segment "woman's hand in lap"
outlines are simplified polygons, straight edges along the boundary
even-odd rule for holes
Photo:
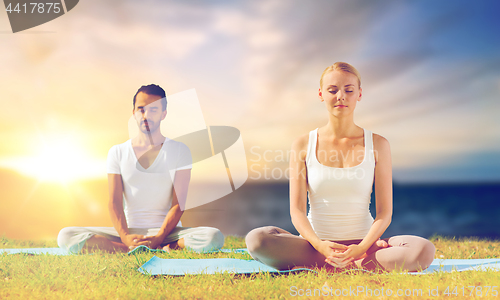
[[[329,241],[321,241],[317,250],[326,257],[330,256],[334,253],[340,253],[345,251],[349,248],[348,247],[344,245]]]
[[[326,257],[325,261],[331,265],[338,268],[343,268],[352,263],[354,260],[362,258],[366,256],[366,250],[362,247],[358,245],[350,245],[346,247],[349,248],[342,252],[335,252],[331,255]]]
[[[344,268],[348,266],[348,265],[352,263],[352,259],[347,259],[330,256],[325,259],[325,262],[329,264],[334,267],[339,268]]]
[[[345,257],[343,258],[355,260],[361,258],[366,255],[366,251],[368,251],[361,246],[353,244],[355,245],[349,245],[348,248],[350,248],[341,254],[338,255],[341,257]]]

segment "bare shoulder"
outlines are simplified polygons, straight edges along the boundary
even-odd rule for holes
[[[389,142],[386,138],[378,134],[373,133],[373,140],[374,148],[378,150],[388,149],[390,147]]]
[[[309,141],[309,133],[305,133],[307,134],[304,134],[295,139],[293,143],[292,144],[292,149],[297,149],[299,150],[306,149]]]
[[[389,141],[384,137],[378,134],[373,133],[373,145],[375,157],[375,161],[378,162],[380,156],[381,157],[390,157],[391,154]]]
[[[300,136],[293,141],[292,146],[292,151],[294,154],[298,154],[299,155],[295,157],[297,157],[301,160],[305,160],[305,157],[307,153],[307,148],[309,141],[309,133],[307,133]]]

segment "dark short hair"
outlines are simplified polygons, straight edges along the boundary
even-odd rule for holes
[[[167,103],[166,94],[164,90],[159,86],[154,84],[149,84],[151,85],[144,85],[140,87],[136,93],[133,98],[133,107],[135,110],[136,97],[138,93],[142,92],[149,95],[154,95],[162,97],[161,102],[162,106],[162,110],[165,111],[166,109]]]

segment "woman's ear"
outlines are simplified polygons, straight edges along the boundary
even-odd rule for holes
[[[358,101],[361,101],[362,97],[362,89],[360,86],[359,90],[359,94]]]
[[[322,94],[321,87],[320,89],[319,87],[318,96],[322,103],[324,100],[322,97]]]

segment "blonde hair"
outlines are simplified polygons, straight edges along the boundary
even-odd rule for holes
[[[323,77],[328,73],[334,71],[342,71],[350,73],[356,76],[358,80],[358,87],[362,86],[361,85],[361,78],[360,74],[356,68],[349,64],[344,62],[335,62],[334,64],[326,68],[322,74],[320,80],[320,88],[322,88],[323,81]]]

